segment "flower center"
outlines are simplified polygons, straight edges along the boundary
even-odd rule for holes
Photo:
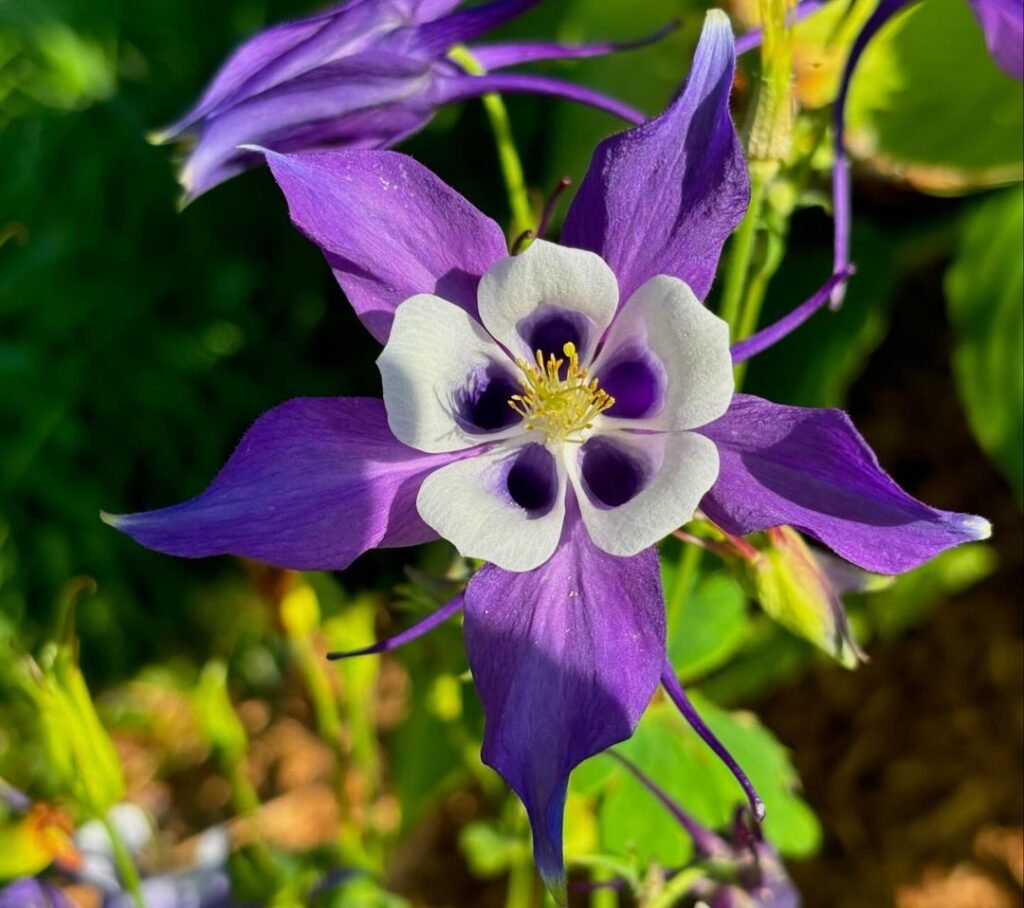
[[[615,400],[599,387],[598,379],[590,379],[587,368],[580,368],[577,350],[574,343],[568,342],[563,345],[564,360],[551,354],[546,363],[541,349],[536,352],[534,366],[521,358],[516,362],[523,375],[519,380],[524,393],[513,395],[508,402],[511,408],[523,417],[526,429],[544,432],[548,441],[581,443],[585,440],[581,434],[592,427],[593,420],[601,413],[614,405]],[[568,363],[563,378],[562,369]]]

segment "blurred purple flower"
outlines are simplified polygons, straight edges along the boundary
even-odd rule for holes
[[[141,881],[141,892],[148,908],[232,908],[240,904],[231,898],[231,887],[227,869],[230,847],[227,831],[222,827],[211,827],[197,837],[190,865],[174,870],[145,876]],[[114,847],[106,826],[99,821],[90,821],[77,830],[76,839],[84,861],[75,876],[80,880],[96,888],[101,895],[103,908],[132,908],[136,903],[131,893],[125,890],[116,865]],[[108,816],[133,859],[153,842],[153,828],[144,811],[131,803],[120,803],[113,808]]]
[[[179,176],[188,201],[238,173],[263,162],[262,155],[239,146],[257,144],[283,153],[332,147],[381,148],[393,145],[424,127],[440,105],[493,91],[547,94],[592,105],[637,123],[646,118],[626,105],[586,88],[537,75],[503,74],[470,75],[447,55],[455,46],[471,41],[538,4],[541,0],[495,0],[488,4],[457,12],[461,0],[349,0],[316,15],[272,27],[251,38],[229,57],[196,105],[184,117],[152,138],[157,144],[185,139],[194,142]],[[572,48],[551,43],[515,42],[472,47],[475,58],[488,71],[540,60],[593,56],[613,52],[618,47],[608,44]]]
[[[73,908],[72,902],[65,896],[60,888],[42,880],[31,878],[14,881],[0,889],[0,908]]]
[[[879,29],[914,0],[882,0],[856,37],[844,67],[833,111],[833,154],[834,270],[844,270],[849,264],[851,209],[851,192],[849,164],[845,146],[845,110],[852,78],[863,52]],[[995,62],[1010,76],[1024,82],[1024,0],[967,0],[981,26],[988,48]],[[833,307],[839,307],[845,290],[837,286],[832,295]]]
[[[563,893],[562,820],[568,775],[579,762],[630,736],[659,682],[702,737],[728,764],[761,812],[749,782],[693,709],[665,658],[665,615],[655,542],[701,510],[734,535],[790,523],[868,570],[895,573],[914,567],[948,547],[988,535],[985,520],[929,508],[893,483],[843,412],[779,406],[749,395],[734,395],[726,324],[699,305],[712,283],[723,244],[747,211],[750,181],[728,106],[734,71],[733,39],[727,17],[714,11],[707,18],[686,87],[660,117],[601,144],[568,214],[560,245],[540,241],[511,258],[500,227],[414,160],[393,152],[351,150],[266,156],[296,225],[321,248],[359,317],[385,348],[379,360],[385,399],[300,399],[281,405],[258,419],[207,491],[190,501],[157,511],[105,518],[152,549],[189,558],[229,553],[296,569],[342,569],[367,549],[413,545],[443,536],[467,555],[488,561],[458,598],[400,637],[363,651],[381,651],[413,638],[464,606],[467,653],[487,719],[482,758],[503,775],[527,806],[538,866],[554,893]],[[742,359],[793,328],[800,318],[767,329],[731,353]],[[799,310],[804,316],[824,301],[840,274]]]

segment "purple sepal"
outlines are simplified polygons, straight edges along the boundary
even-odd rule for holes
[[[366,327],[382,344],[387,340],[396,307],[408,298],[419,293],[433,293],[477,315],[476,290],[480,277],[494,262],[509,255],[502,229],[421,164],[398,152],[340,151],[283,155],[266,151],[267,161],[287,201],[293,223],[321,249],[341,286]]]
[[[808,299],[782,318],[747,338],[733,345],[731,349],[732,358],[735,363],[743,362],[773,346],[801,325],[828,302],[835,288],[846,282],[856,269],[848,265],[843,271],[832,275],[825,284]]]
[[[161,132],[156,138],[163,143],[187,134],[197,133],[200,122],[243,98],[252,97],[290,78],[307,72],[331,56],[332,52],[356,53],[371,45],[376,36],[394,28],[393,16],[381,15],[386,11],[372,0],[356,0],[341,4],[309,17],[278,24],[258,33],[238,47],[217,72],[197,104],[176,122]]]
[[[671,664],[666,659],[661,678],[662,683],[667,693],[691,727],[725,765],[734,776],[746,795],[755,818],[759,821],[764,820],[765,810],[763,802],[746,774],[719,739],[715,735],[696,710],[679,681]]]
[[[618,276],[622,301],[628,300],[634,290],[654,275],[667,274],[682,278],[701,299],[705,297],[713,281],[722,246],[746,212],[750,192],[748,171],[728,107],[735,63],[732,30],[724,13],[709,12],[685,89],[661,116],[639,127],[606,140],[598,148],[564,223],[562,243],[596,252],[606,260]]]
[[[500,773],[521,798],[530,817],[536,863],[550,890],[564,900],[565,875],[562,846],[563,811],[569,774],[581,761],[630,736],[658,684],[665,647],[665,616],[657,556],[653,548],[628,558],[613,557],[595,548],[581,521],[575,499],[570,499],[562,540],[551,560],[531,572],[511,573],[487,564],[474,576],[466,590],[465,633],[468,658],[487,719],[481,759]]]
[[[445,17],[421,25],[416,32],[416,48],[422,52],[431,55],[442,55],[455,45],[469,42],[537,6],[542,0],[492,0],[492,2],[455,12]]]
[[[1019,81],[1024,81],[1024,4],[1019,0],[967,0],[982,28],[989,51],[996,63],[1009,75]]]
[[[104,515],[105,520],[150,549],[186,558],[228,554],[255,559],[280,567],[303,570],[334,570],[344,568],[367,549],[413,545],[437,538],[417,514],[415,502],[419,487],[426,474],[466,454],[427,455],[402,445],[391,435],[382,401],[361,398],[297,398],[268,411],[247,432],[234,453],[205,492],[187,502],[159,510],[116,516]]]
[[[255,145],[271,147],[282,153],[334,146],[377,148],[392,145],[423,127],[433,114],[436,104],[432,91],[425,90],[439,76],[430,62],[377,51],[348,56],[323,65],[258,94],[243,99],[208,119],[181,173],[180,180],[189,200],[260,162],[260,158],[241,146]]]
[[[327,659],[336,660],[391,651],[417,639],[437,627],[463,608],[464,595],[460,594],[409,628],[391,637],[360,649],[327,653]]]
[[[980,517],[934,509],[908,495],[881,468],[871,450],[843,411],[782,406],[749,395],[737,394],[724,417],[697,431],[714,441],[719,450],[720,470],[716,483],[700,504],[708,518],[735,536],[789,524],[823,543],[843,558],[868,571],[893,575],[912,569],[952,546],[989,537],[991,526]]]

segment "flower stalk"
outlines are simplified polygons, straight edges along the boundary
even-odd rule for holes
[[[793,4],[788,0],[759,0],[760,17],[763,23],[763,42],[761,48],[761,72],[745,135],[751,183],[750,205],[734,239],[727,266],[725,285],[720,315],[729,325],[734,344],[751,335],[756,329],[768,283],[781,264],[792,205],[777,206],[780,171],[789,159],[792,151],[795,107],[792,92],[793,28]],[[741,385],[745,367],[739,363],[735,370],[737,391]]]
[[[534,228],[536,220],[529,198],[524,172],[512,130],[510,119],[501,94],[488,92],[481,99],[495,139],[499,162],[506,188],[512,221],[509,235],[514,237]],[[449,51],[449,57],[471,75],[478,76],[485,75],[487,71],[466,46],[458,46]]]
[[[113,861],[121,881],[131,898],[136,908],[146,908],[146,902],[143,893],[139,874],[128,848],[114,822],[110,820],[109,815],[105,814],[101,818],[102,824],[109,838]]]

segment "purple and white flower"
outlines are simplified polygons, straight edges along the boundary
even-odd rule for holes
[[[700,305],[712,283],[723,244],[747,210],[750,180],[728,106],[735,60],[732,30],[722,12],[709,13],[686,87],[661,116],[601,144],[568,214],[559,245],[538,241],[518,257],[509,255],[501,228],[414,160],[393,152],[357,150],[265,155],[297,226],[318,245],[363,323],[385,345],[379,361],[385,399],[298,399],[260,417],[205,493],[163,510],[106,518],[148,548],[189,558],[231,553],[294,569],[343,569],[364,551],[448,538],[466,555],[487,560],[461,595],[416,627],[367,651],[394,649],[464,607],[466,650],[487,719],[482,759],[502,774],[528,808],[538,866],[553,891],[563,893],[562,818],[568,775],[581,761],[630,736],[659,683],[748,789],[749,783],[693,710],[665,657],[665,614],[655,541],[701,510],[733,535],[791,524],[865,570],[904,572],[951,546],[989,534],[982,519],[936,510],[910,497],[886,474],[846,416],[839,411],[791,408],[734,392],[729,360],[747,358],[794,327],[827,298],[839,275],[793,315],[729,351],[726,325]]]
[[[396,144],[424,127],[440,105],[492,92],[547,94],[599,107],[635,123],[645,117],[621,102],[581,86],[533,74],[506,74],[501,70],[529,62],[606,54],[632,45],[600,44],[578,47],[539,42],[504,42],[469,48],[485,73],[472,75],[449,55],[454,47],[470,42],[537,5],[541,0],[502,0],[460,11],[461,0],[348,0],[321,13],[267,29],[245,42],[226,60],[197,104],[178,121],[152,138],[156,142],[189,141],[194,142],[179,176],[188,201],[244,170],[264,162],[262,155],[239,147],[252,143],[283,152],[339,147],[382,148]]]

